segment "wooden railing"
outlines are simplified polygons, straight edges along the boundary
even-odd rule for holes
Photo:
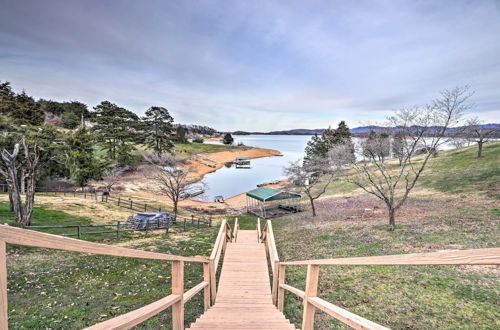
[[[268,257],[272,272],[272,298],[273,304],[277,305],[278,284],[279,270],[279,258],[274,239],[274,235],[271,220],[267,220],[261,234],[261,241],[265,244],[266,252]],[[258,228],[260,225],[260,219],[258,219]]]
[[[284,296],[285,290],[294,294],[303,300],[303,306],[302,329],[308,330],[313,328],[315,311],[318,309],[332,316],[338,320],[356,329],[389,329],[321,299],[317,296],[320,265],[362,265],[366,266],[371,265],[384,265],[388,266],[395,265],[500,265],[500,248],[489,248],[487,249],[481,249],[426,253],[348,258],[326,259],[284,262],[279,263],[279,271],[278,309],[283,312],[284,306]],[[300,290],[289,285],[285,284],[286,266],[307,265],[306,287],[304,291]]]
[[[234,228],[234,237],[233,242],[237,242],[237,238],[239,229],[239,223],[238,218],[235,219]]]
[[[231,228],[227,222],[227,220],[223,220],[220,227],[209,261],[210,284],[211,298],[211,304],[213,305],[215,302],[217,290],[216,276],[220,259],[222,254],[226,247],[228,241],[232,242],[235,237],[234,233]]]
[[[172,329],[184,329],[184,304],[200,291],[204,289],[204,307],[206,311],[210,306],[210,272],[208,259],[196,257],[186,257],[131,249],[95,243],[22,229],[8,226],[0,225],[0,329],[8,329],[7,271],[7,261],[6,244],[12,244],[85,253],[123,257],[162,260],[172,262],[172,290],[171,294],[157,301],[138,309],[92,326],[87,329],[125,329],[137,325],[171,306],[172,310]],[[203,281],[184,293],[184,262],[203,263]]]

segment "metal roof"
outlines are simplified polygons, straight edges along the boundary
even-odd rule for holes
[[[281,200],[293,198],[298,198],[302,197],[298,194],[293,193],[279,190],[265,187],[260,187],[250,191],[245,194],[252,198],[262,201],[268,201]]]

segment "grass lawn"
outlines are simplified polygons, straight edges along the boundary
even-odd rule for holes
[[[500,147],[499,143],[485,146],[483,159],[474,160],[474,148],[443,152],[435,159],[403,209],[398,214],[396,231],[386,231],[387,218],[384,205],[374,198],[357,193],[353,188],[339,182],[333,186],[332,193],[343,192],[345,196],[329,197],[318,201],[318,217],[312,219],[308,211],[272,220],[280,260],[296,260],[339,257],[381,255],[456,249],[500,247],[499,169]],[[81,328],[127,312],[170,294],[170,262],[108,257],[21,247],[8,245],[9,279],[9,311],[11,328],[20,329],[47,328]],[[350,311],[394,329],[500,329],[500,271],[498,267],[480,266],[393,266],[352,266],[321,267],[319,297]],[[189,256],[209,256],[218,231],[216,227],[193,229],[189,231],[145,236],[141,234],[120,240],[105,239],[106,243],[146,250]],[[120,216],[114,205],[69,201],[63,206],[54,202],[43,203],[35,209],[34,224],[99,223],[103,213]],[[302,302],[287,292],[284,313],[299,328],[302,315]],[[286,282],[302,290],[305,285],[305,266],[288,266]],[[198,294],[186,307],[186,326],[203,312],[202,295]],[[187,263],[186,268],[186,290],[202,281],[201,265]],[[171,313],[169,309],[139,326],[145,329],[169,327]],[[342,329],[346,327],[319,311],[316,315],[316,329]],[[240,229],[255,230],[256,216],[238,215]],[[0,203],[0,223],[14,223],[5,203]],[[217,145],[188,144],[182,147],[204,148],[209,147],[235,148]],[[227,217],[232,227],[236,216]]]
[[[170,262],[129,258],[120,258],[41,249],[12,245],[8,245],[8,268],[9,322],[12,329],[55,329],[82,328],[146,305],[170,294],[171,267]],[[168,235],[162,230],[146,236],[142,233],[123,233],[120,241],[115,240],[113,235],[83,235],[84,239],[144,250],[188,256],[209,256],[218,231],[217,225],[211,228],[205,227],[198,229],[191,227],[184,233],[179,227]],[[78,223],[85,224],[94,223],[91,217],[78,217],[61,211],[49,209],[49,205],[35,207],[34,213],[34,225],[73,224]],[[186,263],[185,274],[185,285],[187,290],[202,281],[202,266],[198,264]],[[186,326],[203,312],[202,293],[198,295],[186,305]],[[146,329],[164,327],[172,322],[170,309],[144,323],[139,328]],[[0,203],[0,222],[15,225],[13,216],[6,203]],[[60,234],[72,229],[50,229],[45,232]],[[89,208],[90,203],[82,203],[79,208]]]

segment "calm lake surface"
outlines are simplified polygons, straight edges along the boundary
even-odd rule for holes
[[[206,193],[202,196],[199,196],[198,200],[213,201],[215,196],[220,195],[227,198],[256,188],[257,184],[268,182],[284,178],[283,172],[283,168],[291,162],[303,157],[305,147],[311,136],[264,135],[252,135],[238,136],[234,135],[235,144],[242,143],[247,146],[259,147],[278,150],[284,155],[281,157],[268,157],[251,160],[251,168],[247,169],[235,168],[234,166],[230,168],[223,167],[215,172],[207,174],[202,181],[207,185]]]
[[[278,150],[284,155],[281,157],[268,157],[251,160],[251,169],[236,168],[233,166],[229,168],[224,167],[212,173],[207,174],[202,181],[206,185],[204,194],[193,199],[205,201],[213,201],[215,196],[222,195],[225,199],[256,188],[258,184],[274,181],[284,178],[283,170],[291,161],[295,161],[304,157],[304,150],[311,137],[310,135],[248,135],[240,136],[234,135],[235,145],[241,142],[246,146],[259,147]],[[443,150],[452,149],[451,143],[442,144],[439,149]],[[363,140],[359,138],[353,138],[354,145],[357,145]],[[208,142],[215,144],[219,144],[222,142]],[[356,156],[361,159],[361,155]]]

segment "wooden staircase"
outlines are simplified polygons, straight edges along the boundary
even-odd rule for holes
[[[296,329],[273,304],[266,255],[265,245],[257,240],[258,235],[256,230],[238,230],[236,242],[227,243],[216,297],[215,304],[192,324],[190,329]]]
[[[172,317],[172,330],[183,330],[185,325],[184,314],[184,305],[199,293],[203,292],[203,303],[205,312],[191,325],[191,329],[294,329],[293,325],[283,315],[285,291],[299,297],[303,301],[302,330],[313,330],[316,311],[321,311],[355,329],[387,330],[388,328],[359,316],[320,298],[318,294],[318,286],[320,266],[324,265],[337,266],[370,266],[383,265],[387,266],[448,265],[500,265],[500,248],[491,248],[394,255],[291,261],[280,261],[274,240],[271,221],[267,221],[262,231],[259,218],[255,230],[240,230],[237,218],[233,229],[223,220],[210,258],[180,256],[125,248],[78,240],[4,225],[0,225],[0,330],[8,330],[7,244],[19,245],[84,253],[122,257],[158,260],[171,263],[171,294],[147,305],[85,328],[91,330],[129,329],[140,324],[149,318],[171,307]],[[184,263],[195,263],[203,265],[203,280],[186,291],[184,284]],[[306,286],[304,291],[286,284],[286,268],[307,266]],[[219,263],[224,254],[222,269],[217,286],[216,276]],[[268,258],[272,275],[272,285],[269,278]]]

